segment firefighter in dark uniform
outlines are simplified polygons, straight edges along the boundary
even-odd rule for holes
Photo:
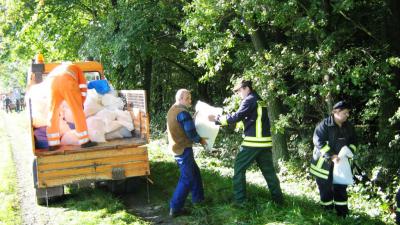
[[[272,157],[272,143],[269,120],[266,105],[259,95],[253,90],[251,81],[244,81],[239,82],[234,88],[235,92],[239,93],[242,100],[238,111],[232,114],[221,116],[210,115],[208,120],[214,121],[218,124],[223,125],[233,124],[242,121],[244,126],[244,139],[235,160],[233,182],[235,203],[240,206],[242,206],[246,199],[246,181],[245,174],[248,167],[255,161],[260,169],[267,183],[272,196],[273,201],[279,204],[283,203],[283,197],[279,180],[274,169]]]
[[[315,129],[313,137],[314,149],[310,171],[312,175],[316,176],[316,182],[319,188],[321,203],[325,209],[329,210],[335,208],[338,216],[346,217],[349,211],[347,202],[348,198],[347,193],[347,185],[332,184],[332,173],[334,165],[339,161],[338,154],[342,147],[347,146],[354,152],[356,151],[356,140],[354,128],[347,120],[349,116],[349,106],[345,101],[340,101],[333,106],[332,114],[317,125]]]

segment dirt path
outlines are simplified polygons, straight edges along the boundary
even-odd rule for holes
[[[0,111],[1,116],[0,121],[0,126],[7,130],[9,142],[11,143],[12,147],[13,156],[17,172],[17,187],[21,209],[22,221],[22,225],[58,225],[57,218],[62,216],[63,212],[69,209],[58,207],[53,207],[39,206],[36,202],[35,192],[32,175],[32,170],[33,154],[31,148],[31,138],[29,132],[28,116],[26,112],[22,112],[19,114],[10,114]],[[168,210],[164,204],[158,204],[154,202],[147,203],[147,192],[144,186],[137,192],[120,196],[120,199],[125,203],[127,212],[136,215],[153,224],[174,225],[184,224],[177,219],[171,219],[168,215]],[[150,191],[151,194],[151,186]]]
[[[63,212],[65,210],[58,208],[49,208],[37,205],[35,195],[35,190],[33,187],[32,168],[33,156],[31,148],[31,139],[29,135],[28,128],[27,117],[26,112],[21,112],[20,115],[13,115],[2,112],[1,125],[7,130],[10,143],[11,142],[14,161],[16,166],[17,174],[18,195],[19,195],[23,225],[48,225],[57,224],[55,220],[58,214]]]

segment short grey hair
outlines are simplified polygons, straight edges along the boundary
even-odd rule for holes
[[[183,98],[186,93],[189,93],[190,95],[190,91],[186,89],[179,89],[177,92],[175,97],[176,103],[179,103],[182,98]]]

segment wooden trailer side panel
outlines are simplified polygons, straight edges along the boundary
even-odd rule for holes
[[[45,156],[43,157],[37,156],[37,162],[38,188],[44,188],[53,187],[61,185],[76,183],[85,180],[105,180],[122,179],[135,176],[145,176],[150,174],[148,155],[146,146],[142,146],[138,147],[117,150],[113,149],[111,150],[91,151],[73,154]]]

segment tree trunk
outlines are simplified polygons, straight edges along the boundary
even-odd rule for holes
[[[279,159],[287,160],[289,158],[287,146],[286,136],[286,132],[282,133],[272,133],[273,147],[274,163],[276,166]],[[260,54],[260,58],[265,59],[263,56],[264,51],[267,49],[267,45],[265,41],[264,33],[262,31],[260,27],[256,27],[249,21],[245,19],[246,25],[252,28],[250,34],[255,50]],[[268,115],[272,128],[275,124],[275,122],[279,117],[279,116],[283,111],[283,104],[281,100],[277,98],[274,98],[268,101]],[[275,95],[269,92],[270,96],[274,96]],[[270,78],[273,79],[275,78]]]
[[[144,62],[144,72],[143,70],[144,77],[144,89],[146,90],[147,94],[147,103],[148,109],[152,109],[151,108],[150,102],[151,103],[150,99],[152,99],[151,87],[152,75],[153,63],[153,59],[151,56],[147,56]]]

